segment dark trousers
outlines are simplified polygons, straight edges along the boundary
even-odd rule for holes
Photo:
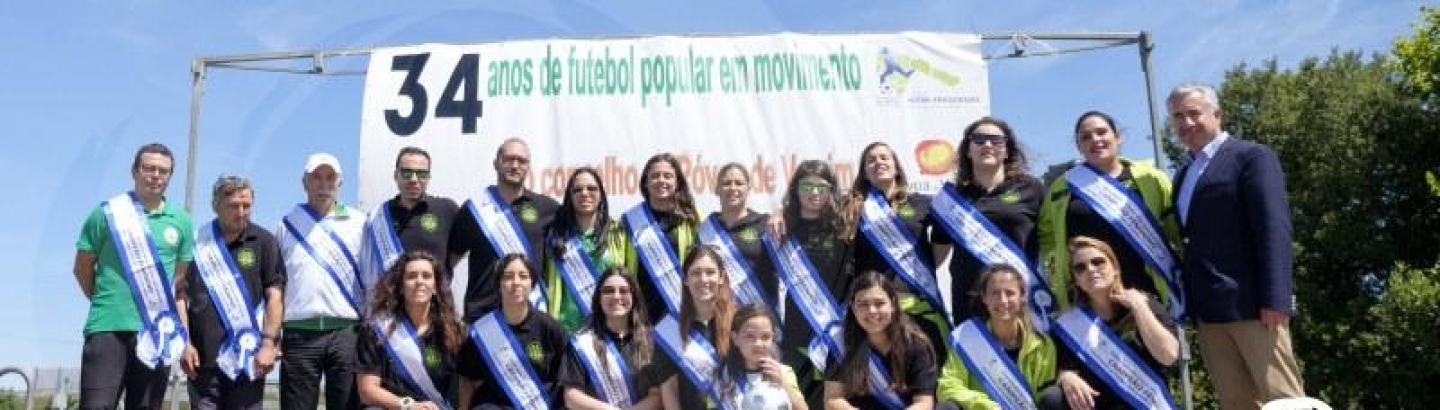
[[[116,408],[122,392],[125,400],[124,409],[137,410],[161,409],[166,389],[169,367],[149,368],[137,358],[135,352],[136,332],[130,331],[100,332],[87,335],[83,346],[80,385],[80,410],[107,410]]]
[[[323,375],[325,382],[325,401],[327,409],[351,410],[360,408],[354,374],[356,339],[355,327],[327,331],[314,331],[285,329],[282,340],[281,379],[281,408],[285,410],[312,410],[317,408],[320,382]]]
[[[264,380],[251,380],[244,378],[240,381],[233,381],[217,368],[199,370],[197,376],[190,380],[189,387],[190,406],[193,410],[215,410],[219,409],[240,410],[260,410],[262,406],[264,385]]]

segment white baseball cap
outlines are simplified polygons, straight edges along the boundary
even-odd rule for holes
[[[342,170],[338,159],[334,156],[328,153],[321,152],[310,155],[307,161],[304,169],[306,173],[314,172],[319,166],[329,166],[338,174],[342,174]]]

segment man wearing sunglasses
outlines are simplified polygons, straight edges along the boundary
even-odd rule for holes
[[[380,277],[405,251],[423,250],[442,259],[449,254],[449,240],[450,232],[459,208],[455,201],[448,198],[430,195],[426,192],[431,178],[431,155],[425,150],[411,145],[401,149],[397,155],[393,176],[398,192],[395,197],[384,202],[371,213],[366,231],[365,250],[366,260],[363,264],[368,284],[372,278],[378,284]]]
[[[499,305],[498,290],[493,285],[498,279],[490,276],[490,266],[504,254],[515,252],[526,253],[532,263],[539,267],[544,227],[553,220],[559,205],[558,201],[526,188],[531,162],[530,150],[526,142],[518,138],[510,138],[501,143],[497,149],[493,163],[496,174],[496,185],[477,190],[463,206],[452,230],[449,244],[451,268],[468,253],[468,280],[464,297],[464,321],[469,322]],[[507,248],[524,247],[523,251],[516,249],[498,250],[502,246]],[[496,243],[511,243],[498,247]],[[489,214],[494,217],[476,217]],[[517,239],[508,242],[502,238]]]

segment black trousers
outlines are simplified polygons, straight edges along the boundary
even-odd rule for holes
[[[244,410],[258,410],[262,409],[263,400],[264,380],[255,380],[243,379],[239,381],[230,380],[221,370],[214,368],[198,370],[196,377],[189,381],[189,394],[191,408],[195,410],[214,410],[221,409]]]
[[[351,410],[360,408],[354,373],[356,341],[356,330],[353,326],[329,331],[285,330],[282,339],[281,378],[281,408],[285,410],[313,410],[317,408],[322,375],[325,381],[325,401],[327,409]]]
[[[99,332],[87,335],[83,346],[80,385],[80,399],[79,408],[85,410],[108,410],[117,408],[122,392],[125,400],[124,408],[128,410],[161,410],[166,389],[169,367],[149,368],[137,358],[135,352],[136,332],[130,331],[111,332]]]

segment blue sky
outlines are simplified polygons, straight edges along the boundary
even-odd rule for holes
[[[624,36],[653,34],[810,32],[815,33],[888,32],[907,30],[962,32],[1072,32],[1151,31],[1156,42],[1153,63],[1158,94],[1184,81],[1218,82],[1225,70],[1241,62],[1257,63],[1273,56],[1287,67],[1308,56],[1323,56],[1333,48],[1385,53],[1394,37],[1407,34],[1422,2],[1357,0],[1168,2],[818,1],[643,2],[639,1],[305,2],[182,2],[117,0],[74,2],[17,2],[0,14],[0,48],[8,52],[0,68],[0,118],[10,149],[0,150],[0,161],[18,195],[0,204],[11,225],[0,238],[0,262],[9,267],[0,296],[0,365],[55,366],[78,365],[86,304],[71,275],[75,236],[87,211],[104,198],[131,187],[127,165],[136,146],[157,140],[178,150],[177,169],[183,170],[189,116],[191,59],[201,56],[441,42],[467,43],[534,38]],[[327,149],[352,168],[356,161],[363,76],[323,77],[221,70],[211,72],[201,124],[197,184],[204,188],[221,172],[251,176],[257,187],[256,221],[268,227],[292,204],[304,198],[297,179],[306,153]],[[1128,47],[1065,56],[997,61],[990,66],[993,114],[1011,121],[1036,164],[1048,164],[1073,157],[1069,134],[1076,115],[1092,108],[1112,113],[1127,135],[1123,152],[1134,157],[1150,157],[1144,89],[1136,48]],[[176,202],[184,197],[182,176],[177,176],[169,194]],[[364,58],[335,62],[343,68],[363,68]],[[197,224],[213,217],[204,205],[194,213]],[[355,180],[343,196],[353,203]],[[992,53],[1002,45],[987,43]]]

